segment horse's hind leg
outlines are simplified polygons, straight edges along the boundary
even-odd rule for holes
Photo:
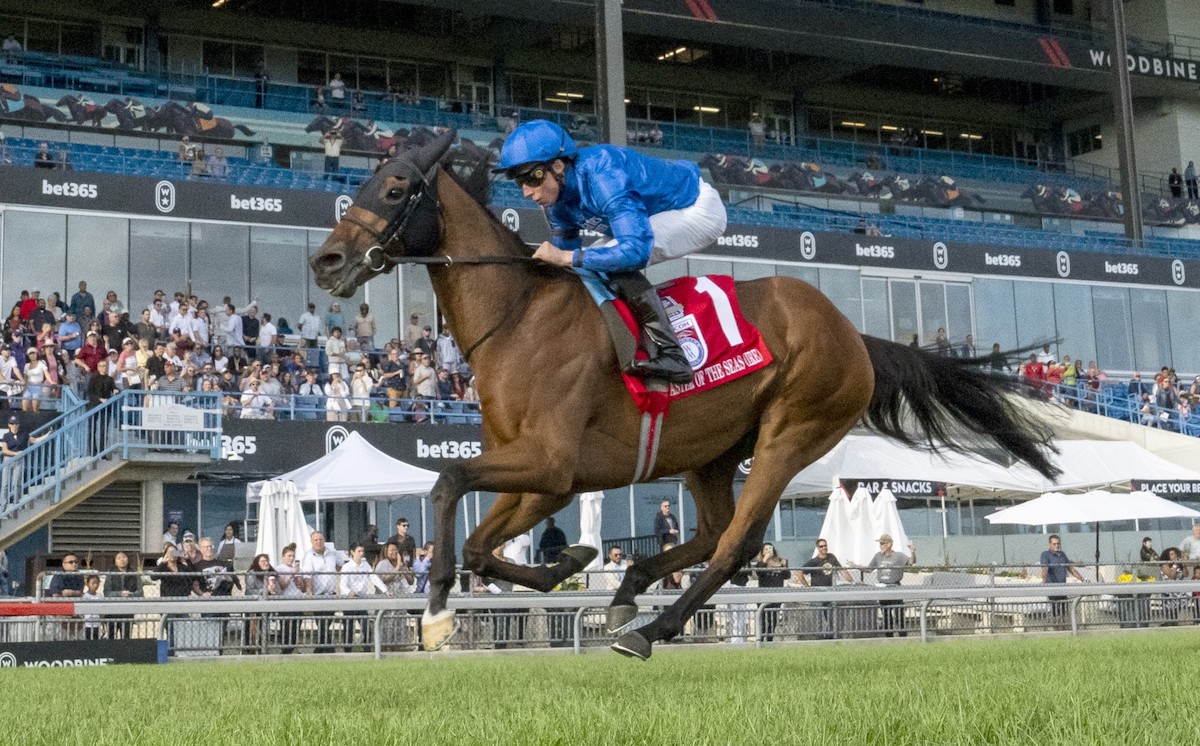
[[[573,495],[550,495],[530,493],[501,493],[482,522],[466,540],[463,550],[464,566],[479,575],[506,580],[544,592],[550,591],[563,580],[582,570],[598,554],[595,548],[577,545],[564,549],[559,561],[551,565],[523,566],[497,559],[491,552],[504,542],[531,529],[547,517],[559,511],[569,503]]]
[[[732,522],[721,536],[708,567],[693,582],[680,598],[649,624],[621,636],[611,647],[619,653],[643,659],[650,657],[652,642],[671,639],[682,632],[686,621],[725,583],[751,559],[761,545],[762,538],[779,498],[791,477],[836,445],[853,423],[853,418],[839,427],[839,419],[834,416],[829,419],[815,418],[778,429],[765,425],[755,450],[754,465],[737,502]]]
[[[697,533],[693,538],[665,552],[634,564],[626,572],[607,613],[606,630],[611,634],[618,633],[638,616],[639,609],[634,599],[658,579],[703,562],[711,556],[719,538],[729,525],[734,513],[733,486],[734,473],[741,459],[739,455],[728,454],[720,459],[687,474],[687,486],[694,499],[697,521]]]

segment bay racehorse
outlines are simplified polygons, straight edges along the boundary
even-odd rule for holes
[[[571,546],[554,565],[526,567],[496,560],[490,550],[563,508],[577,492],[621,487],[634,480],[641,417],[620,379],[616,353],[598,309],[579,279],[569,271],[534,263],[521,239],[493,217],[485,206],[487,185],[456,178],[439,163],[455,136],[449,130],[430,143],[387,162],[360,190],[345,216],[310,261],[319,286],[347,298],[364,282],[404,262],[426,263],[441,310],[476,373],[483,415],[483,454],[444,468],[431,494],[435,512],[435,552],[423,628],[426,649],[440,648],[456,628],[447,597],[455,578],[455,508],[466,491],[500,492],[492,509],[464,545],[463,564],[474,572],[547,592],[595,558],[595,548]],[[609,608],[607,629],[620,632],[637,617],[636,597],[658,578],[709,559],[709,564],[685,592],[649,624],[621,635],[612,647],[625,654],[647,659],[653,642],[678,636],[689,617],[758,552],[783,488],[795,474],[827,452],[860,420],[882,434],[909,442],[938,440],[957,450],[996,447],[1048,475],[1056,472],[1047,455],[1048,431],[1005,395],[1006,384],[984,373],[977,362],[939,356],[861,334],[816,288],[796,279],[773,277],[736,285],[742,311],[760,331],[774,356],[772,365],[716,388],[673,403],[665,420],[655,469],[643,481],[683,473],[695,501],[697,532],[693,539],[629,568]],[[753,455],[753,467],[735,503],[732,482],[739,463]]]

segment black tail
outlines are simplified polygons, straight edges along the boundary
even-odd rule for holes
[[[236,124],[233,128],[239,131],[248,136],[253,136],[256,134],[255,131],[246,126],[241,124]]]
[[[927,447],[941,443],[958,452],[980,452],[980,442],[994,444],[1016,459],[1024,462],[1048,478],[1052,478],[1062,472],[1049,460],[1048,453],[1054,451],[1049,426],[1006,396],[1021,391],[1023,385],[1017,380],[994,375],[981,366],[982,360],[945,357],[878,338],[862,335],[875,373],[874,393],[864,418],[867,426],[879,433],[910,445]]]

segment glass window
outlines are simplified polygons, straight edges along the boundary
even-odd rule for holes
[[[15,303],[19,298],[20,290],[42,289],[44,295],[69,286],[63,275],[66,256],[66,215],[8,210],[3,216],[3,298]],[[91,279],[85,276],[79,279]]]
[[[369,92],[384,92],[387,87],[387,61],[379,58],[362,58],[359,62],[359,86],[361,90]]]
[[[963,284],[946,284],[947,328],[948,336],[954,341],[964,340],[968,334],[973,334],[973,328],[970,297],[970,286]]]
[[[1054,284],[1054,304],[1060,356],[1070,355],[1074,359],[1086,361],[1096,359],[1095,323],[1093,314],[1092,289],[1089,284]]]
[[[892,333],[891,339],[904,344],[908,344],[915,339],[922,345],[919,326],[914,282],[905,280],[889,280],[891,303]]]
[[[217,75],[233,75],[233,43],[210,40],[204,40],[202,44],[202,65],[206,72]]]
[[[447,68],[443,65],[418,65],[418,73],[419,95],[425,97],[447,97],[449,93],[449,77]]]
[[[286,318],[294,328],[305,309],[304,291],[306,282],[307,231],[293,229],[255,226],[250,229],[250,265],[251,297],[259,299],[259,311],[270,313],[273,319]]]
[[[59,27],[57,23],[34,20],[29,20],[27,26],[27,39],[24,50],[55,54],[59,54]]]
[[[130,286],[139,296],[138,301],[143,303],[151,299],[155,289],[163,289],[169,298],[175,290],[184,290],[187,280],[188,260],[189,224],[184,222],[157,220],[134,220],[129,223],[129,276]]]
[[[130,297],[128,284],[129,236],[127,219],[95,216],[70,215],[67,222],[67,244],[66,271],[68,279],[67,287],[76,287],[79,280],[87,281],[93,295],[98,296],[110,290],[115,290],[119,298],[131,311],[131,319],[137,320],[135,308],[140,312],[140,304],[149,302],[150,296],[140,298]]]
[[[883,279],[869,278],[862,278],[862,287],[864,330],[865,334],[885,339],[890,339],[890,323],[888,299],[887,281]]]
[[[388,61],[388,67],[389,83],[394,86],[402,93],[415,92],[417,89],[417,72],[415,64],[408,62]]]
[[[437,329],[437,303],[427,271],[424,267],[405,266],[398,269],[401,273],[401,294],[400,301],[404,319],[402,327],[406,326],[408,317],[416,314],[420,325],[430,325]]]
[[[733,262],[729,261],[707,259],[703,258],[694,257],[688,259],[688,273],[692,276],[700,276],[710,274],[716,274],[733,275]]]
[[[990,350],[993,343],[999,343],[1002,350],[1015,349],[1018,345],[1016,331],[1015,308],[1012,281],[1002,280],[974,279],[973,284],[975,318],[978,335],[977,344],[981,351]]]
[[[689,275],[689,267],[687,258],[680,258],[666,261],[649,267],[645,271],[646,278],[652,283],[656,284],[668,281],[678,277]]]
[[[248,258],[249,227],[244,225],[193,223],[191,227],[191,291],[198,296],[208,300],[211,306],[219,304],[224,296],[229,295],[236,307],[240,308],[249,300],[252,294],[248,284],[250,273]],[[275,311],[270,307],[264,307],[260,303],[260,310]],[[296,287],[303,288],[302,280]]]
[[[264,60],[264,48],[260,45],[237,44],[235,49],[233,69],[233,75],[250,78],[255,74],[259,62]]]
[[[743,281],[775,276],[775,269],[773,264],[762,263],[736,262],[733,266],[733,278],[738,281]]]
[[[1022,281],[1013,281],[1017,328],[1018,345],[1029,345],[1053,339],[1057,336],[1054,322],[1052,284]]]
[[[329,78],[332,79],[335,74],[339,72],[341,73],[343,81],[350,90],[358,87],[357,66],[357,59],[353,57],[333,55],[330,55],[329,62]]]
[[[398,278],[395,273],[390,273],[374,278],[368,282],[366,296],[376,323],[375,346],[380,349],[391,338],[400,336],[399,309],[399,289]]]
[[[1128,289],[1118,287],[1095,286],[1092,293],[1096,334],[1097,364],[1102,370],[1134,370],[1133,339]]]
[[[1167,297],[1170,316],[1179,321],[1171,325],[1171,338],[1174,366],[1178,371],[1200,373],[1200,345],[1196,344],[1196,339],[1193,321],[1200,318],[1200,293],[1192,291],[1167,291]]]
[[[539,94],[538,79],[530,75],[508,75],[509,95],[512,104],[519,106],[539,107]]]
[[[86,26],[70,24],[63,24],[61,35],[61,50],[62,54],[90,57],[98,57],[101,51],[100,38],[100,30],[98,26]]]
[[[1134,365],[1143,370],[1156,370],[1165,365],[1172,365],[1172,351],[1170,345],[1170,334],[1171,322],[1168,315],[1166,291],[1151,289],[1133,288],[1129,290],[1133,328],[1139,331],[1133,338],[1134,348]]]
[[[784,264],[776,265],[776,274],[779,276],[792,277],[806,282],[814,287],[819,287],[819,271],[817,268],[805,265]]]
[[[327,83],[329,76],[326,54],[322,52],[303,50],[298,53],[297,72],[297,83],[315,86],[323,86]]]
[[[199,535],[212,537],[217,545],[220,541],[227,523],[236,522],[240,528],[246,517],[246,507],[245,488],[239,485],[208,482],[199,486],[200,509]],[[239,529],[237,537],[245,539]]]
[[[861,287],[859,272],[855,270],[844,270],[821,268],[819,271],[820,289],[853,324],[861,332],[862,322]]]
[[[942,283],[930,282],[923,282],[919,283],[920,297],[921,321],[923,344],[931,344],[935,342],[937,329],[943,329],[950,333],[947,329],[945,303],[945,288]]]

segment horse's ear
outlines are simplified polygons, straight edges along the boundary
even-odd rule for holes
[[[449,128],[418,150],[413,156],[413,163],[422,171],[427,171],[439,162],[457,136],[456,128]]]

